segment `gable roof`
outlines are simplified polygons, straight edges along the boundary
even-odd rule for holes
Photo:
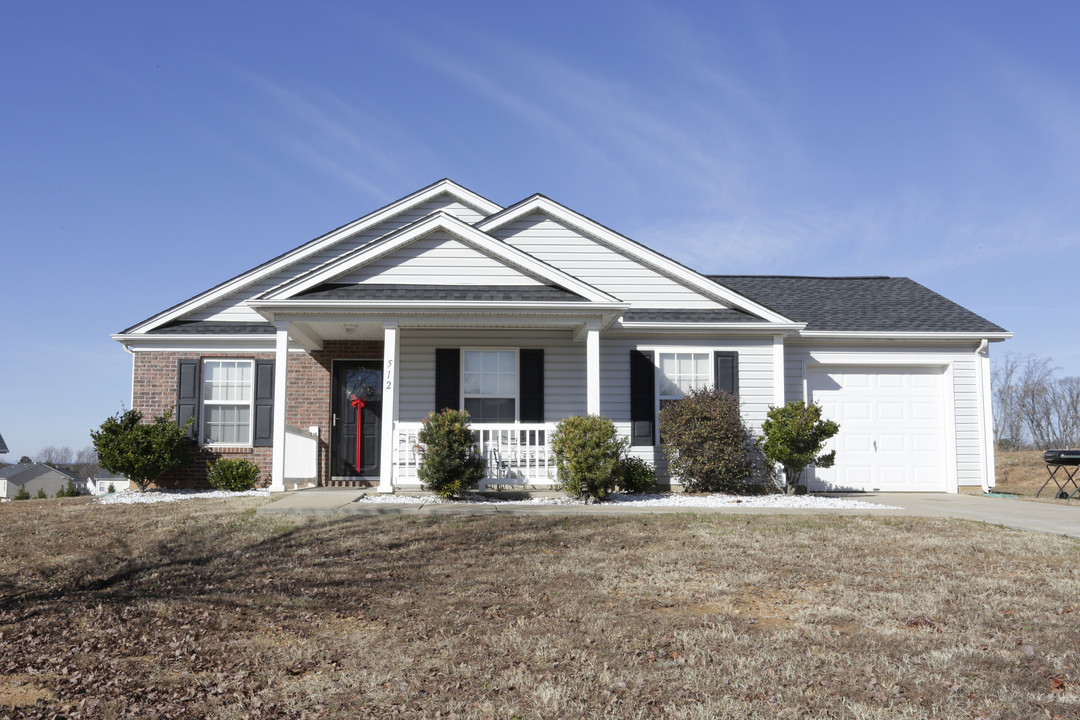
[[[215,302],[226,296],[315,254],[345,239],[356,235],[412,208],[445,194],[475,208],[486,216],[501,210],[500,206],[472,191],[444,178],[403,198],[395,201],[259,265],[183,302],[179,303],[124,330],[120,334],[148,332],[162,325]]]
[[[619,302],[616,298],[526,253],[500,241],[447,213],[438,211],[413,222],[383,237],[324,263],[260,295],[252,306],[257,308],[273,301],[296,299],[306,293],[374,260],[384,257],[430,233],[441,231],[547,284],[558,286],[590,301],[605,303]]]
[[[9,450],[2,436],[0,436],[0,454],[5,454],[9,452]]]
[[[755,315],[762,320],[774,323],[791,324],[791,320],[775,310],[760,304],[723,286],[718,286],[705,276],[658,252],[540,194],[535,194],[511,206],[476,223],[477,228],[489,233],[528,215],[538,212],[577,230],[624,255],[665,275],[701,294],[714,299],[732,308]]]
[[[908,278],[879,276],[848,277],[710,275],[712,280],[775,310],[798,322],[806,323],[805,332],[967,333],[990,334],[1009,334],[1004,329]]]
[[[78,476],[73,472],[51,466],[45,463],[35,462],[31,463],[21,463],[0,468],[0,477],[19,485],[51,472],[57,473],[72,480],[77,480]],[[24,473],[28,476],[23,478]]]

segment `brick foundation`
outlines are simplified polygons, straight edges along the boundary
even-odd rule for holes
[[[318,483],[324,485],[329,477],[329,447],[331,403],[331,365],[333,360],[378,359],[383,357],[383,343],[370,341],[327,341],[322,350],[303,354],[289,353],[287,423],[305,430],[317,426],[320,432],[318,471]],[[167,412],[176,415],[178,360],[185,359],[234,358],[239,359],[274,359],[274,353],[262,353],[156,351],[135,353],[132,402],[132,408],[141,412],[146,423]],[[194,455],[194,462],[186,468],[166,474],[156,484],[161,487],[178,488],[207,488],[207,464],[221,457],[249,459],[260,468],[259,486],[268,486],[271,478],[272,447],[225,448],[215,449],[199,447]]]

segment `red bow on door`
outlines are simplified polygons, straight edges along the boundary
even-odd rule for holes
[[[361,472],[362,462],[362,410],[366,404],[365,400],[353,396],[351,403],[356,410],[356,457],[355,465],[357,472]]]

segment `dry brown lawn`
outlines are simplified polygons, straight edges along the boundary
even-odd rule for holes
[[[1048,476],[1047,466],[1043,460],[1043,450],[1021,450],[1021,451],[996,452],[995,461],[997,486],[994,491],[1033,498],[1047,480]],[[1055,500],[1056,486],[1052,482],[1043,490],[1039,499],[1057,502],[1064,505],[1071,504],[1080,506],[1080,500],[1075,499],[1071,501]],[[1059,481],[1064,482],[1063,470],[1058,470]]]
[[[347,517],[330,519],[255,515],[258,498],[128,507],[73,501],[29,501],[0,507],[0,718],[452,718],[1075,718],[1080,716],[1080,542],[956,521],[868,516],[670,515],[610,517]]]

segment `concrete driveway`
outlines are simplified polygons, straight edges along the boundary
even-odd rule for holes
[[[615,504],[575,505],[533,505],[402,503],[357,503],[363,490],[332,488],[314,488],[284,494],[272,503],[259,507],[258,514],[289,513],[322,515],[333,514],[366,515],[452,515],[475,514],[511,515],[604,515],[680,513],[803,514],[813,513],[902,515],[959,518],[1017,529],[1080,538],[1080,501],[1071,505],[1027,501],[1005,497],[934,493],[868,493],[835,495],[866,502],[900,507],[892,510],[761,508],[731,507],[628,507]]]

